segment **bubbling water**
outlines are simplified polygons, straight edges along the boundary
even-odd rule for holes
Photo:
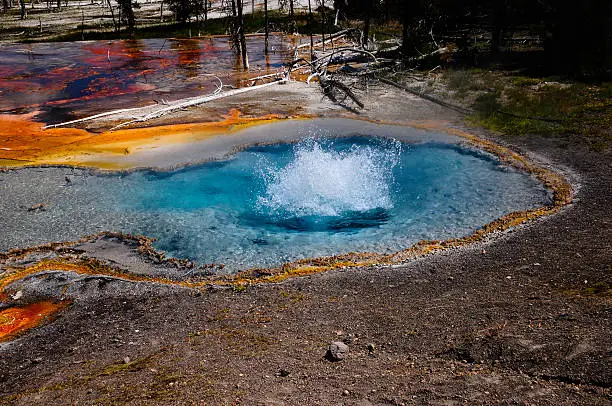
[[[76,240],[82,235],[108,230],[155,237],[155,247],[174,257],[190,259],[202,264],[225,264],[224,272],[233,272],[254,267],[279,266],[288,261],[352,252],[372,252],[391,253],[404,249],[421,240],[438,240],[468,235],[484,225],[506,214],[551,204],[552,194],[536,179],[506,166],[493,156],[466,148],[454,139],[443,142],[427,133],[409,143],[363,134],[363,122],[355,122],[343,130],[346,136],[335,138],[321,131],[308,131],[308,136],[318,137],[297,144],[281,143],[247,148],[228,159],[167,172],[146,170],[103,176],[72,168],[32,168],[0,174],[0,193],[11,194],[15,199],[0,199],[0,251],[61,240]],[[41,201],[47,202],[49,209],[30,217],[20,208]],[[65,177],[73,179],[67,188]],[[279,127],[265,127],[272,132]]]
[[[286,167],[279,168],[267,162],[261,170],[265,183],[265,190],[256,202],[260,209],[281,217],[298,217],[315,216],[336,217],[348,213],[393,209],[392,187],[394,183],[393,170],[398,163],[402,148],[401,143],[394,140],[381,140],[375,145],[364,145],[354,144],[343,150],[334,150],[332,141],[309,139],[296,144],[294,148],[294,158]]]

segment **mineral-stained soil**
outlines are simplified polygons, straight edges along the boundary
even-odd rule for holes
[[[273,283],[231,288],[216,284],[200,290],[167,283],[141,282],[110,276],[48,271],[13,282],[6,289],[3,308],[45,300],[71,300],[71,304],[46,323],[0,345],[0,402],[11,404],[156,404],[343,405],[460,404],[609,405],[612,401],[611,337],[612,234],[611,219],[612,162],[608,153],[589,151],[580,141],[561,136],[502,139],[490,134],[480,134],[502,143],[564,173],[575,186],[575,201],[558,213],[466,247],[437,253],[397,266],[337,270]],[[460,119],[424,102],[386,88],[372,88],[363,116],[399,121],[445,119],[448,125],[462,126]],[[165,264],[138,255],[134,245],[112,247],[117,241],[80,245],[78,255],[98,256],[102,264],[143,273],[149,266],[153,275]],[[8,274],[7,264],[29,266],[54,254],[37,252],[16,260],[3,259],[0,277]],[[344,340],[350,351],[336,363],[324,358],[329,343]]]

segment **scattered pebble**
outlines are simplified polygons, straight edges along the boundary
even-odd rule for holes
[[[28,212],[40,211],[44,211],[47,205],[47,203],[40,203],[29,207],[27,209]]]
[[[21,290],[18,291],[12,295],[10,295],[11,299],[16,300],[20,299],[23,295],[23,291]]]
[[[343,339],[343,342],[348,345],[354,343],[356,338],[354,334],[350,333],[347,333]]]
[[[326,353],[325,358],[331,361],[339,361],[344,359],[349,350],[349,348],[346,344],[342,342],[337,341],[330,344]]]

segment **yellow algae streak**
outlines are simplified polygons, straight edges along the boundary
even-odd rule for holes
[[[117,158],[123,155],[128,155],[139,149],[152,149],[174,144],[179,144],[199,141],[219,135],[232,133],[239,129],[249,126],[272,122],[282,119],[277,115],[269,115],[261,117],[243,117],[238,110],[233,109],[222,121],[216,122],[167,125],[151,127],[124,129],[99,133],[93,133],[83,129],[69,128],[61,128],[43,129],[43,124],[31,120],[38,113],[32,113],[25,115],[0,115],[0,166],[14,167],[42,165],[55,165],[92,166],[104,169],[126,168],[130,165],[121,165]]]
[[[70,302],[62,302],[42,301],[19,307],[10,307],[0,311],[0,342],[8,340],[25,331],[31,328],[39,325],[50,318],[54,314],[67,306]]]

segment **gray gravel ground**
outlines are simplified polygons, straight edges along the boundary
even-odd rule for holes
[[[45,296],[74,298],[73,304],[54,321],[0,346],[0,401],[9,404],[112,404],[383,405],[436,404],[607,405],[611,404],[610,296],[612,253],[611,217],[612,163],[609,154],[587,150],[577,139],[530,137],[511,139],[514,149],[544,157],[549,163],[577,174],[581,185],[574,203],[557,214],[476,245],[436,254],[399,266],[335,271],[276,284],[247,287],[246,291],[212,288],[204,293],[190,289],[52,272],[13,284],[10,289],[27,289],[21,301]],[[331,341],[346,341],[350,350],[344,359],[334,363],[323,358]],[[426,111],[428,103],[406,99],[388,111]],[[442,117],[434,112],[422,119]]]

